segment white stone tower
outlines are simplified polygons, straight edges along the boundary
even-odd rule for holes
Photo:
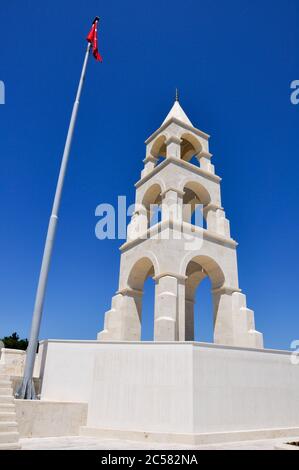
[[[147,277],[151,276],[155,281],[155,312],[154,341],[194,341],[194,297],[197,286],[207,275],[211,280],[214,311],[214,342],[219,344],[257,348],[263,348],[263,335],[255,330],[254,312],[246,307],[246,297],[239,288],[236,250],[237,244],[230,236],[230,226],[221,203],[220,183],[222,179],[215,174],[209,150],[209,135],[194,127],[177,100],[159,129],[146,140],[146,156],[141,178],[136,184],[135,212],[129,225],[127,240],[121,248],[119,288],[112,300],[111,310],[106,311],[104,329],[98,335],[98,339],[106,341],[140,341],[143,286]],[[196,204],[201,204],[205,225],[201,226],[195,225],[192,216]],[[153,203],[161,206],[161,220],[152,225]]]

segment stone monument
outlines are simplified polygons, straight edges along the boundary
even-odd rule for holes
[[[146,140],[146,155],[140,180],[136,184],[136,200],[125,243],[121,247],[120,275],[118,289],[112,300],[111,308],[105,315],[104,327],[95,341],[65,340],[48,340],[40,342],[39,357],[41,383],[41,401],[53,407],[72,406],[71,422],[75,421],[75,411],[80,404],[87,407],[86,419],[83,424],[81,410],[76,422],[82,422],[80,433],[84,435],[198,444],[295,435],[299,433],[299,405],[298,398],[299,366],[290,352],[264,349],[262,334],[255,330],[253,311],[247,308],[246,298],[239,288],[236,251],[237,243],[231,238],[229,223],[221,203],[220,185],[221,179],[215,174],[208,143],[209,135],[195,128],[176,99],[162,126]],[[194,341],[194,297],[197,286],[206,277],[210,277],[214,309],[214,343],[199,343]],[[155,280],[154,342],[141,342],[142,299],[144,282],[149,275]],[[199,223],[195,213],[199,209],[203,217]]]
[[[218,344],[259,348],[263,347],[263,335],[255,330],[253,311],[246,307],[246,297],[239,288],[236,250],[237,244],[230,236],[230,225],[221,204],[220,177],[216,175],[209,150],[209,135],[194,127],[177,100],[160,127],[146,140],[146,154],[141,178],[136,184],[135,212],[129,225],[127,242],[121,247],[121,254],[119,288],[112,300],[112,309],[106,312],[104,330],[97,335],[99,340],[115,340],[140,341],[143,286],[147,277],[151,276],[155,281],[155,308],[154,341],[194,341],[194,300],[196,288],[207,275],[211,280],[214,311],[214,342]],[[197,204],[201,206],[206,228],[195,226],[192,215]],[[161,205],[161,220],[150,227],[154,205]]]

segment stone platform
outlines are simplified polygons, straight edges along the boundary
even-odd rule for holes
[[[94,437],[76,436],[66,436],[62,437],[21,439],[22,450],[104,450],[108,451],[119,450],[124,450],[128,451],[137,450],[190,450],[276,450],[299,450],[294,446],[285,445],[286,439],[281,438],[262,440],[253,440],[247,441],[193,446],[189,445],[177,444],[153,443],[124,440],[100,439]],[[287,439],[293,441],[299,438],[295,436]]]
[[[175,442],[198,445],[219,442],[282,437],[299,434],[299,367],[291,363],[291,353],[286,351],[248,349],[193,342],[131,342],[61,341],[50,340],[43,343],[43,356],[42,365],[43,381],[41,400],[88,402],[87,425],[81,428],[81,433],[90,436],[166,442]]]

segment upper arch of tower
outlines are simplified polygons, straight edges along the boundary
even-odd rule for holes
[[[147,139],[145,143],[147,144],[151,143],[164,134],[164,137],[168,138],[171,134],[175,133],[180,138],[182,133],[188,132],[194,136],[197,136],[199,141],[208,141],[210,136],[206,133],[200,130],[194,126],[189,118],[183,109],[178,101],[176,100],[160,127]]]
[[[162,134],[157,137],[157,138],[153,143],[151,147],[151,155],[156,158],[158,158],[161,156],[166,157],[166,145],[167,135],[163,134]]]
[[[210,158],[209,147],[209,135],[195,128],[177,100],[175,102],[162,124],[146,141],[146,158],[145,162],[151,162],[147,168],[152,168],[158,165],[165,158],[173,156],[173,148],[177,148],[176,153],[177,157],[184,161],[200,167],[200,159],[204,156]]]

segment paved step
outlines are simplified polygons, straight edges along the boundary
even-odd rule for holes
[[[17,443],[8,443],[4,444],[3,443],[1,444],[0,442],[0,450],[20,450],[21,448],[21,446]]]
[[[15,404],[9,403],[0,403],[0,413],[3,412],[15,412]]]
[[[17,427],[17,422],[15,421],[8,421],[4,422],[0,422],[0,433],[3,432],[18,432]]]
[[[6,395],[12,396],[13,392],[13,389],[10,387],[2,387],[0,383],[0,394],[1,396],[5,395],[8,396]]]
[[[0,380],[3,381],[1,380],[7,381],[11,381],[10,377],[9,375],[1,374],[0,375]]]
[[[0,387],[11,387],[12,382],[9,380],[3,380],[0,376]]]
[[[7,422],[16,421],[16,413],[13,411],[3,411],[5,412],[0,411],[0,426],[2,422]]]
[[[13,404],[14,402],[14,397],[12,395],[8,396],[10,395],[1,395],[0,393],[0,403],[5,404]]]
[[[0,430],[0,444],[14,443],[18,443],[19,439],[19,433],[15,431],[7,432],[1,432]]]

